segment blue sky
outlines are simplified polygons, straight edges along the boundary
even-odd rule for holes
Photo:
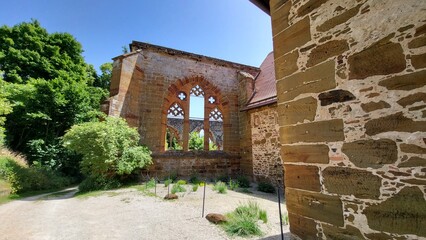
[[[139,0],[123,1],[65,0],[1,0],[0,25],[12,26],[24,21],[29,21],[33,18],[39,20],[43,27],[50,32],[69,32],[83,45],[85,58],[87,62],[94,65],[97,70],[102,63],[109,62],[114,57],[122,54],[122,46],[127,46],[133,40],[140,41],[236,62],[254,66],[259,66],[268,53],[272,50],[272,42],[270,22],[270,17],[247,0]]]

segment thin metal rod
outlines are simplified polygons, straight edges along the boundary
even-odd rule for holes
[[[279,184],[277,193],[278,197],[278,203],[279,211],[280,223],[281,235],[281,239],[284,240],[283,228],[282,219],[281,202],[281,192],[280,194],[281,187],[279,182]]]
[[[203,200],[202,213],[202,217],[204,217],[204,213],[205,203],[205,197],[206,183],[206,178],[204,182],[203,198]]]

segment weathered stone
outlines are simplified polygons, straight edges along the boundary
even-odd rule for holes
[[[284,162],[293,162],[316,163],[323,163],[325,164],[329,162],[328,151],[329,153],[329,147],[326,145],[283,145],[281,149],[281,155]]]
[[[424,36],[422,36],[418,38],[413,39],[413,40],[408,43],[408,47],[411,49],[418,48],[425,46],[426,46],[426,35]]]
[[[397,30],[399,32],[403,32],[414,27],[414,24],[409,24],[409,25],[402,27]]]
[[[317,166],[296,165],[284,164],[286,174],[285,175],[285,181],[286,187],[295,188],[319,192],[321,190],[321,186],[319,176],[319,170]]]
[[[272,3],[271,5],[271,9],[273,9],[271,13],[272,28],[273,36],[277,35],[279,33],[288,27],[289,27],[288,18],[291,6],[291,1],[288,1],[284,3],[281,3],[285,1],[278,1],[280,2]],[[280,8],[277,12],[277,7],[281,7]]]
[[[386,164],[391,164],[396,162],[397,158],[397,147],[395,142],[389,139],[381,139],[377,140],[360,140],[353,142],[348,142],[344,143],[342,148],[342,152],[346,154],[351,162],[355,164],[358,167],[365,168],[370,167],[375,168],[379,168]]]
[[[426,159],[418,157],[411,157],[406,161],[399,164],[398,167],[402,168],[403,167],[419,167],[426,166]]]
[[[298,70],[297,61],[299,55],[298,51],[294,51],[284,55],[279,59],[275,59],[275,65],[276,79],[281,79],[285,77],[290,75]]]
[[[326,121],[321,121],[310,123],[301,124],[294,126],[285,126],[280,128],[280,138],[283,144],[287,144],[301,142],[325,142],[342,141],[344,140],[343,125],[343,120],[339,119],[332,120]]]
[[[316,44],[312,44],[305,47],[299,49],[301,50],[298,50],[302,53],[307,51],[317,46]]]
[[[286,53],[291,51],[298,47],[302,46],[306,43],[311,40],[310,28],[310,24],[309,17],[306,17],[279,33],[273,38],[274,48],[274,54],[277,58],[280,57]]]
[[[333,103],[339,102],[343,102],[350,101],[356,99],[354,95],[350,92],[346,90],[343,90],[339,89],[337,90],[333,90],[328,92],[320,93],[318,97],[321,102],[321,106],[325,106],[329,105]]]
[[[402,179],[399,181],[406,183],[412,184],[414,185],[418,185],[423,187],[426,186],[426,180],[418,179]]]
[[[406,62],[401,45],[397,43],[389,43],[385,44],[377,44],[370,47],[364,50],[349,57],[348,60],[350,73],[349,74],[349,79],[364,79],[371,76],[378,75],[386,75],[403,71],[406,67]]]
[[[390,235],[389,235],[385,233],[381,232],[382,233],[372,233],[366,234],[364,235],[368,238],[366,239],[375,240],[383,240],[396,239]]]
[[[420,110],[426,108],[426,105],[421,105],[423,106],[417,106],[408,108],[409,111],[415,111]]]
[[[309,1],[300,7],[299,8],[297,11],[297,14],[299,17],[304,16],[308,14],[313,11],[319,7],[324,3],[328,1],[326,0],[309,0]]]
[[[278,109],[279,123],[280,126],[298,123],[303,123],[304,119],[305,120],[313,121],[314,120],[317,108],[317,100],[312,97],[309,97],[301,99],[295,101],[283,103],[278,105]]]
[[[322,175],[324,179],[324,184],[327,191],[331,193],[335,193],[341,195],[353,195],[358,198],[365,199],[378,199],[380,195],[381,178],[367,171],[355,169],[340,167],[327,167],[322,171]]]
[[[312,50],[308,57],[309,57],[308,61],[306,66],[309,67],[313,66],[326,60],[331,57],[339,55],[348,50],[349,50],[349,47],[347,41],[343,40],[334,40],[327,42],[316,47]]]
[[[361,108],[366,112],[369,112],[377,110],[386,108],[390,108],[391,106],[387,102],[383,101],[378,101],[380,102],[373,102],[365,103],[361,104]]]
[[[169,200],[178,199],[178,196],[175,194],[167,194],[164,198],[165,200]]]
[[[364,238],[359,229],[350,225],[346,225],[346,227],[345,228],[341,228],[334,226],[326,224],[322,224],[323,230],[323,232],[327,239],[342,240],[355,240],[364,239]]]
[[[426,103],[426,93],[420,92],[418,93],[414,93],[416,94],[409,95],[397,101],[397,103],[403,107],[405,107],[414,103],[418,102],[422,102]]]
[[[283,79],[277,81],[277,89],[278,101],[279,103],[288,101],[293,99],[299,95],[303,93],[317,93],[332,89],[336,87],[335,76],[335,65],[334,61],[330,61],[323,63],[309,69],[304,72],[297,73]]]
[[[414,36],[416,37],[418,36],[426,33],[426,24],[423,25],[417,28],[416,29]]]
[[[311,218],[338,226],[344,226],[343,215],[343,210],[342,203],[339,197],[327,195],[319,193],[295,189],[293,188],[286,188],[286,202],[289,213],[297,214]]]
[[[422,132],[426,131],[426,121],[415,121],[411,119],[405,117],[402,112],[400,112],[395,114],[384,117],[379,118],[370,120],[365,124],[366,134],[371,136],[379,133],[392,131],[405,132],[414,132],[418,131]]]
[[[347,10],[341,14],[334,17],[326,21],[315,29],[317,29],[317,31],[324,32],[329,30],[335,27],[336,26],[346,22],[353,17],[358,13],[360,8],[363,5],[361,4],[360,4],[356,6],[348,10]]]
[[[426,154],[426,148],[421,147],[413,144],[408,144],[402,143],[400,146],[401,151],[407,153],[422,154]]]
[[[375,230],[393,233],[404,234],[413,234],[425,237],[426,235],[426,211],[426,202],[424,198],[423,193],[418,187],[405,187],[398,193],[394,197],[390,198],[379,204],[370,206],[365,209],[364,214],[366,215],[369,227]]]
[[[389,90],[410,90],[422,87],[426,85],[426,70],[416,72],[399,76],[389,78],[379,82],[379,85],[385,87]]]
[[[216,213],[210,213],[206,215],[206,219],[210,222],[214,223],[215,224],[219,224],[227,221],[226,217],[224,215]]]
[[[419,69],[424,68],[426,67],[426,53],[418,55],[412,55],[411,57],[411,61],[412,65],[415,69]]]
[[[314,220],[303,217],[297,214],[289,213],[288,216],[289,216],[290,228],[291,233],[295,234],[296,235],[302,239],[311,240],[318,239],[317,236],[317,232],[316,225],[317,225]]]

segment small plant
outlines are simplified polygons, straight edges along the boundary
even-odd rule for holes
[[[204,187],[205,183],[206,182],[200,182],[198,185],[202,187]]]
[[[259,210],[259,219],[263,221],[265,223],[267,223],[268,219],[266,210]]]
[[[180,184],[176,183],[177,184],[174,184],[171,190],[171,193],[174,194],[178,192],[186,192],[186,191],[185,187]]]
[[[284,214],[283,216],[282,214],[282,224],[284,225],[288,225],[289,223],[289,219],[288,214]]]
[[[188,183],[184,180],[179,180],[178,179],[177,184],[181,185],[185,185]]]
[[[178,176],[177,171],[176,173],[175,171],[171,173],[169,177],[170,180],[171,178],[172,182],[176,182]]]
[[[260,182],[258,185],[258,191],[264,192],[267,193],[275,193],[275,189],[273,185],[271,183],[265,182]]]
[[[227,191],[227,187],[226,183],[219,181],[214,185],[213,190],[217,191],[222,194],[225,194]]]
[[[197,174],[195,173],[191,175],[189,181],[189,182],[193,184],[197,184],[201,182],[200,181]]]
[[[258,220],[262,220],[265,224],[267,221],[267,214],[265,210],[260,209],[258,204],[254,202],[248,202],[248,204],[241,205],[237,207],[234,211],[226,215],[228,220],[228,221],[221,225],[227,233],[232,236],[235,235],[243,237],[251,236],[256,235],[254,236],[259,236],[264,235],[258,225]]]
[[[241,187],[240,192],[245,193],[251,194],[254,193],[247,188],[242,188]]]
[[[237,176],[237,181],[240,187],[243,188],[248,188],[250,187],[250,183],[249,179],[245,176],[239,176],[238,178]]]
[[[193,184],[192,187],[192,191],[195,192],[198,190],[198,186],[200,185],[196,184]]]
[[[228,184],[228,188],[231,190],[236,190],[239,186],[238,182],[236,181],[230,180]]]
[[[229,179],[229,177],[227,175],[223,174],[224,175],[219,175],[221,176],[217,177],[216,181],[219,182],[228,183]]]
[[[165,187],[167,187],[172,183],[172,179],[169,179],[165,180],[164,185],[165,183]]]
[[[147,189],[152,188],[154,188],[156,184],[156,180],[153,178],[152,178],[147,182],[146,183],[146,187]]]

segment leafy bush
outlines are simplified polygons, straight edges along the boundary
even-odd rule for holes
[[[136,129],[130,128],[123,119],[114,117],[107,117],[105,121],[101,122],[91,122],[75,125],[64,135],[64,146],[69,149],[83,156],[81,163],[81,170],[83,174],[87,176],[90,187],[100,187],[102,190],[104,187],[98,184],[115,185],[118,178],[122,181],[130,177],[132,173],[152,163],[151,152],[145,146],[139,146],[139,135]]]
[[[195,173],[194,173],[190,176],[189,181],[189,182],[194,184],[198,184],[200,181],[197,174]]]
[[[195,192],[198,190],[199,185],[197,184],[193,184],[192,187],[192,191]]]
[[[252,235],[260,236],[263,234],[259,227],[257,221],[262,220],[265,224],[267,221],[267,214],[265,210],[260,209],[257,203],[253,202],[248,202],[248,204],[239,206],[232,212],[227,214],[228,221],[223,224],[222,225],[225,231],[230,235],[235,235],[244,237],[249,236],[254,236]]]
[[[105,178],[99,177],[88,177],[82,181],[79,185],[78,188],[81,193],[98,190],[105,190],[118,188],[123,185],[116,179]]]
[[[153,178],[151,178],[146,184],[146,188],[154,188],[156,184],[156,180]]]
[[[172,179],[169,179],[165,180],[164,185],[165,183],[165,187],[167,187],[173,182]]]
[[[238,188],[239,186],[238,182],[236,181],[230,180],[228,184],[228,188],[231,190],[234,190]]]
[[[227,191],[227,187],[226,183],[220,181],[216,182],[216,183],[213,188],[213,190],[218,191],[220,193],[225,194]]]
[[[184,185],[188,183],[184,180],[179,180],[178,179],[177,184]]]
[[[237,179],[237,181],[240,187],[243,188],[248,188],[250,187],[250,183],[249,179],[245,176],[238,176]]]
[[[175,184],[174,184],[171,190],[171,193],[174,194],[178,192],[186,192],[186,190],[181,184],[177,183]]]
[[[275,193],[275,188],[271,183],[265,182],[259,182],[257,190],[262,192],[269,193]]]

